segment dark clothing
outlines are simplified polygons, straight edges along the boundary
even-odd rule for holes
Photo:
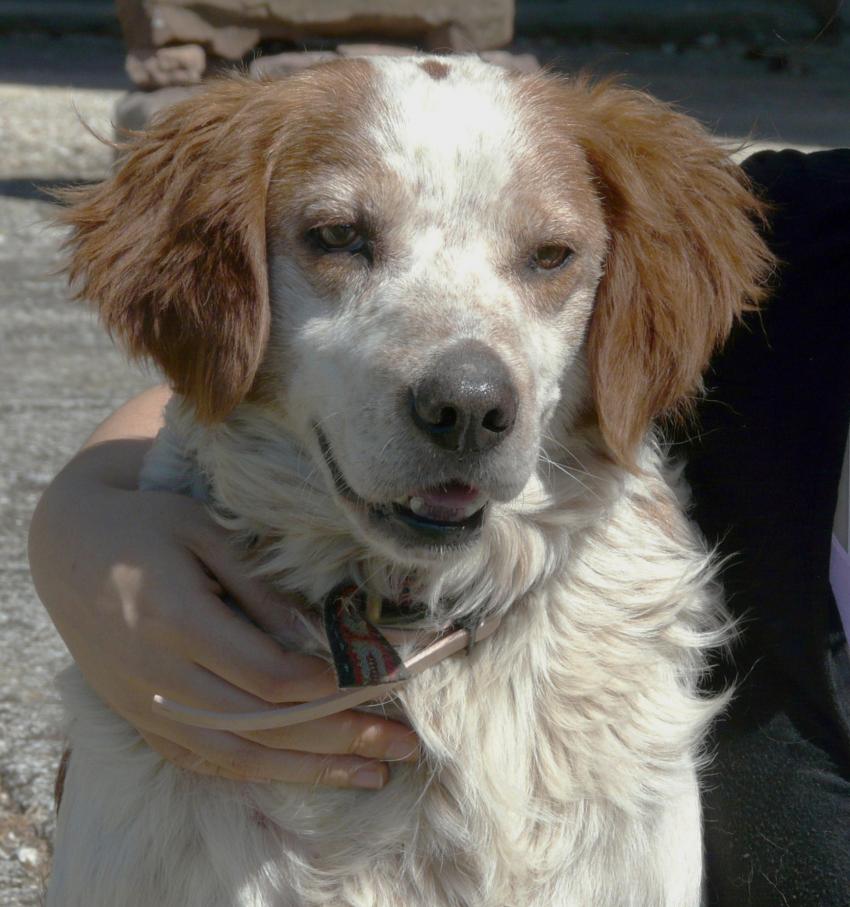
[[[850,149],[806,155],[791,151],[758,153],[747,160],[744,168],[773,209],[767,238],[782,264],[763,314],[748,317],[713,364],[707,380],[708,395],[701,407],[699,437],[681,442],[694,495],[693,514],[708,539],[731,558],[722,575],[730,608],[741,621],[742,636],[729,661],[717,666],[717,685],[737,681],[736,699],[715,732],[716,759],[703,784],[710,907],[848,907],[850,903],[850,672],[846,644],[828,580],[831,532],[842,460],[850,423]]]

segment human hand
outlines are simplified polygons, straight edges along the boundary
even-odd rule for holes
[[[122,457],[140,459],[126,448],[142,441],[112,441],[81,453],[51,485],[34,515],[29,550],[36,588],[89,685],[115,711],[138,729],[150,746],[171,762],[198,772],[248,780],[270,780],[372,788],[382,787],[388,777],[388,761],[416,759],[416,737],[404,725],[352,710],[291,728],[235,734],[186,726],[151,711],[154,692],[199,708],[241,712],[259,710],[272,704],[308,701],[336,691],[332,669],[321,659],[284,650],[269,634],[289,637],[300,605],[297,599],[276,594],[258,580],[247,577],[225,534],[199,503],[181,495],[120,488],[103,481],[104,465]],[[225,591],[257,626],[221,601]]]

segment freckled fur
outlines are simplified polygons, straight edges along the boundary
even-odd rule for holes
[[[180,392],[143,473],[144,487],[173,489],[205,499],[261,574],[316,601],[345,576],[390,596],[411,576],[433,622],[504,614],[499,631],[465,658],[449,659],[402,687],[393,705],[424,741],[421,765],[393,767],[391,782],[380,792],[338,791],[280,784],[243,784],[193,775],[164,763],[70,671],[63,680],[73,746],[59,822],[49,907],[398,907],[698,907],[701,889],[701,840],[697,779],[706,727],[723,703],[697,691],[707,652],[727,635],[712,558],[682,513],[683,490],[656,438],[653,421],[697,391],[708,356],[742,308],[755,303],[768,258],[748,218],[760,209],[735,170],[694,123],[635,91],[543,77],[511,77],[472,58],[413,59],[346,61],[276,83],[224,82],[160,122],[104,187],[84,191],[69,213],[73,275],[129,350],[158,360]],[[486,343],[507,363],[521,399],[516,429],[493,453],[460,467],[412,429],[399,399],[441,351],[460,338]],[[463,474],[491,492],[490,512],[479,544],[440,556],[401,549],[335,496],[315,440],[313,421],[321,421],[348,482],[365,500],[382,501]],[[310,255],[303,234],[334,207],[371,226],[376,262]],[[554,232],[577,252],[571,265],[548,278],[527,271],[527,255]],[[205,181],[214,164],[222,187]],[[202,235],[209,254],[192,251]],[[234,285],[217,286],[231,268]]]
[[[446,63],[436,60],[431,59],[420,63],[420,68],[436,81],[445,78],[449,72],[449,67]]]

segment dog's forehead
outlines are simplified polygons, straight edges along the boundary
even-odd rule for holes
[[[286,83],[287,128],[281,130],[281,153],[276,155],[269,202],[284,220],[294,211],[313,220],[341,220],[362,216],[378,224],[391,224],[398,237],[430,230],[435,242],[500,241],[506,234],[534,236],[592,222],[602,231],[597,193],[583,152],[557,103],[557,87],[549,77],[517,75],[473,57],[412,56],[347,59],[318,66]]]
[[[518,154],[526,142],[507,73],[472,56],[444,60],[437,58],[379,58],[371,61],[376,73],[374,88],[377,114],[368,127],[369,138],[379,150],[384,165],[390,168],[404,181],[420,190],[439,188],[444,195],[473,186],[477,194],[498,194],[512,179]]]

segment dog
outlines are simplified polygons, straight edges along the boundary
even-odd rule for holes
[[[55,907],[514,907],[695,907],[701,902],[702,862],[698,779],[707,728],[725,699],[700,691],[709,653],[729,632],[712,555],[686,517],[686,492],[656,427],[696,398],[708,360],[744,310],[757,306],[772,262],[755,226],[764,210],[737,168],[698,123],[639,91],[584,78],[512,74],[469,56],[337,60],[279,80],[224,79],[167,111],[129,145],[114,176],[84,191],[68,210],[71,279],[130,353],[155,361],[176,391],[142,477],[142,486],[189,493],[206,501],[253,569],[281,588],[300,591],[317,609],[305,648],[330,656],[321,621],[353,613],[361,594],[391,604],[426,641],[460,632],[468,650],[406,675],[416,643],[401,641],[396,662],[368,681],[391,693],[373,707],[396,709],[423,742],[419,764],[396,764],[383,790],[359,791],[248,783],[198,775],[164,762],[72,672],[63,680],[71,747],[48,902]],[[389,638],[357,612],[380,646]]]

